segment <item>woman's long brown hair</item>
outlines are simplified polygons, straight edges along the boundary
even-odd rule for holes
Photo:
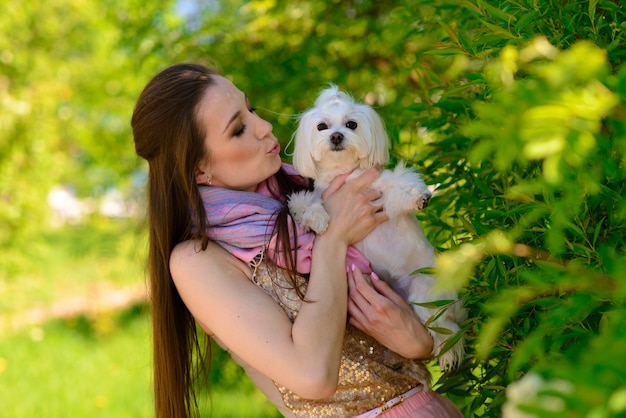
[[[208,244],[206,233],[206,215],[195,180],[195,169],[207,154],[204,144],[205,133],[197,118],[197,106],[214,81],[217,71],[196,64],[177,64],[160,72],[146,86],[138,99],[131,119],[136,153],[149,162],[148,189],[148,212],[149,240],[148,261],[153,339],[153,369],[155,418],[185,418],[198,415],[198,408],[193,388],[196,377],[207,372],[210,364],[210,341],[198,333],[194,318],[184,304],[174,285],[169,268],[170,255],[176,244],[189,239],[199,239],[201,243],[199,250],[205,250]],[[286,206],[277,216],[276,229],[283,247],[291,255],[291,243],[288,237]],[[303,187],[280,169],[276,176],[279,194],[284,195]],[[193,228],[192,212],[197,214],[198,228]],[[295,279],[295,265],[289,268],[291,277]]]

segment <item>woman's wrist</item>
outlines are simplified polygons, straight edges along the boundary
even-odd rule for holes
[[[345,256],[347,252],[348,244],[344,241],[345,237],[340,234],[329,233],[329,230],[323,234],[316,237],[313,251],[319,252],[323,252],[327,253],[335,258],[345,260]]]
[[[405,358],[416,359],[427,359],[432,358],[434,345],[434,339],[430,333],[417,316],[411,312],[410,319],[406,322],[407,330],[405,334],[406,339],[401,343],[398,344],[402,352],[397,352]]]

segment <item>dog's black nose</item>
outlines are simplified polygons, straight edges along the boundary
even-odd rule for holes
[[[344,138],[343,134],[342,134],[338,132],[334,132],[330,137],[331,142],[335,145],[339,145],[343,140]]]

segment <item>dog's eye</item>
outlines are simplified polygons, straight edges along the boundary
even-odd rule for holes
[[[323,123],[321,123],[317,125],[318,132],[319,131],[327,130],[328,128],[327,124]]]
[[[349,121],[346,123],[346,127],[352,130],[356,129],[358,125],[357,124],[355,121]]]

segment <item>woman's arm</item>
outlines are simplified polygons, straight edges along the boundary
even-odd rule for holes
[[[348,182],[327,198],[324,204],[331,218],[328,230],[315,240],[309,283],[305,297],[311,303],[303,303],[293,324],[273,299],[252,283],[249,267],[213,243],[204,251],[199,251],[197,242],[190,241],[179,244],[173,251],[170,262],[171,273],[179,292],[187,307],[204,329],[215,335],[245,362],[263,374],[305,398],[317,398],[329,396],[336,390],[347,311],[347,285],[345,267],[345,256],[348,245],[360,240],[386,217],[368,202],[374,197],[365,188],[376,178],[377,174],[374,170]]]
[[[433,345],[433,339],[409,304],[386,283],[372,274],[371,285],[358,269],[348,274],[349,290],[350,296],[348,310],[351,324],[373,337],[386,347],[406,358],[425,359],[432,357]]]
[[[305,297],[317,303],[304,304],[293,325],[276,302],[251,281],[251,273],[248,266],[212,242],[205,251],[200,251],[198,242],[189,241],[179,244],[173,251],[170,264],[173,278],[183,301],[204,330],[217,336],[219,340],[246,363],[268,377],[304,397],[315,398],[328,396],[336,389],[333,375],[338,368],[337,363],[341,341],[337,336],[342,328],[332,325],[345,323],[347,291],[338,284],[345,281],[345,270],[342,279],[338,279],[332,260],[329,260],[327,279],[307,293]],[[327,250],[341,253],[341,247]],[[326,292],[325,296],[320,298],[318,292]],[[320,251],[315,256],[321,257],[325,255]]]

